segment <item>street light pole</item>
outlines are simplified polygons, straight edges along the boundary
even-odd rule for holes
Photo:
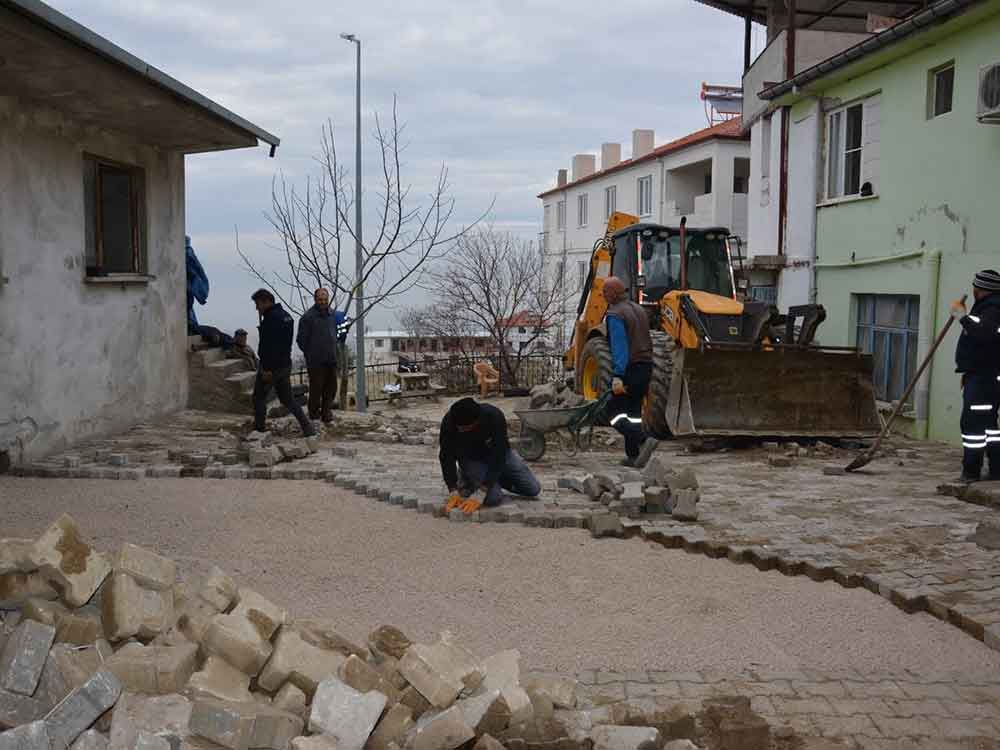
[[[362,177],[361,132],[361,40],[353,34],[341,34],[342,38],[356,45],[356,176],[355,199],[356,216],[355,223],[356,249],[356,285],[355,289],[356,311],[355,321],[356,331],[356,410],[365,413],[367,408],[365,358],[365,337],[363,275],[362,210]]]

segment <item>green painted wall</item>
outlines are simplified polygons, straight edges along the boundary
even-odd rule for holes
[[[975,120],[979,67],[1000,61],[1000,6],[990,3],[997,9],[991,17],[873,71],[823,91],[823,96],[846,102],[877,92],[881,92],[879,197],[817,208],[817,297],[829,315],[819,331],[822,343],[829,345],[855,344],[853,295],[865,293],[917,294],[921,299],[921,338],[946,321],[949,301],[970,290],[972,278],[977,269],[1000,267],[1000,125],[980,124]],[[959,443],[960,388],[953,361],[957,330],[951,332],[939,351],[931,370],[929,438]],[[928,71],[953,59],[956,64],[952,112],[927,120]],[[931,310],[928,286],[932,265],[926,257],[843,269],[822,266],[885,256],[935,250],[942,254],[937,310]],[[808,105],[800,102],[793,109],[793,116]]]

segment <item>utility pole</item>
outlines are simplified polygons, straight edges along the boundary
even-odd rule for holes
[[[365,356],[365,338],[363,274],[362,209],[362,182],[361,127],[361,41],[355,34],[340,34],[342,38],[356,45],[356,185],[355,192],[356,216],[355,225],[356,247],[356,285],[355,289],[356,311],[355,322],[356,332],[356,410],[363,413],[367,411]]]

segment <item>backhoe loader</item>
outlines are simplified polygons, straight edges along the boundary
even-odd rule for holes
[[[632,300],[647,309],[654,346],[654,371],[642,412],[645,430],[656,437],[786,436],[859,438],[877,435],[879,427],[873,385],[873,359],[854,348],[814,346],[815,331],[826,315],[821,305],[793,306],[784,316],[768,303],[739,301],[730,234],[724,227],[689,229],[683,217],[678,228],[639,222],[636,216],[617,212],[610,217],[605,235],[595,245],[577,312],[571,343],[564,357],[565,370],[574,372],[577,391],[588,400],[597,399],[610,383],[612,366],[605,317],[607,305],[601,293],[605,279],[612,275],[622,279]]]

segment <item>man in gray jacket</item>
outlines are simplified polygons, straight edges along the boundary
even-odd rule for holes
[[[305,357],[309,380],[308,410],[311,419],[321,418],[323,422],[331,422],[333,418],[333,403],[337,388],[337,321],[335,313],[330,308],[330,293],[326,288],[320,288],[315,291],[314,296],[315,305],[300,318],[297,343]]]

